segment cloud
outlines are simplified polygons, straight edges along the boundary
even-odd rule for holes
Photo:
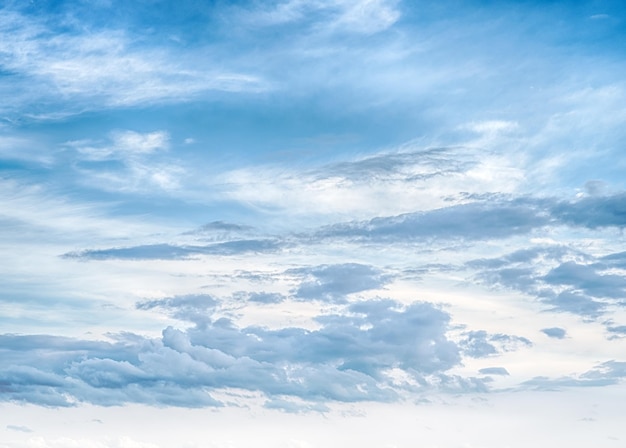
[[[459,342],[459,346],[465,355],[474,358],[482,358],[492,356],[504,352],[514,351],[522,347],[528,347],[532,346],[531,341],[523,337],[508,335],[499,333],[495,334],[490,334],[483,330],[477,330],[464,333],[464,338]]]
[[[626,193],[620,192],[606,196],[598,196],[586,197],[572,202],[564,201],[556,202],[551,208],[552,215],[561,223],[572,226],[578,226],[593,229],[608,227],[613,227],[624,228],[626,225]]]
[[[624,296],[626,292],[626,277],[620,275],[610,274],[600,274],[596,271],[603,270],[601,266],[585,264],[579,264],[575,262],[565,262],[550,271],[542,278],[547,284],[563,286],[594,297],[618,299]]]
[[[594,319],[604,314],[611,305],[624,306],[623,297],[626,292],[626,277],[620,272],[613,269],[621,263],[621,253],[611,254],[600,257],[596,257],[566,246],[556,245],[526,249],[496,258],[470,261],[466,266],[478,270],[477,278],[488,284],[514,289],[532,297],[549,306],[552,311],[575,313],[588,319]]]
[[[253,230],[253,227],[249,226],[232,223],[221,221],[214,221],[209,223],[205,224],[194,230],[186,233],[189,234],[198,234],[196,235],[210,234],[216,232],[234,233],[243,232],[247,232]]]
[[[157,131],[145,133],[141,133],[129,130],[118,130],[110,133],[109,138],[109,143],[104,144],[90,141],[71,141],[66,143],[66,146],[73,148],[79,153],[79,157],[94,161],[113,159],[127,160],[137,156],[146,155],[159,150],[166,150],[169,146],[169,134],[164,131]]]
[[[254,240],[238,240],[199,246],[200,245],[180,246],[168,244],[155,244],[121,248],[85,250],[63,254],[64,258],[90,260],[123,259],[134,260],[165,259],[184,259],[201,255],[215,255],[230,256],[242,254],[272,252],[279,250],[284,245],[276,240],[264,239]]]
[[[172,314],[172,316],[182,320],[189,321],[199,324],[205,322],[210,322],[210,317],[212,313],[217,307],[219,302],[211,296],[207,295],[186,295],[182,296],[169,297],[161,299],[140,301],[136,304],[136,308],[142,310],[160,309]]]
[[[321,238],[343,237],[359,240],[389,242],[419,239],[447,239],[480,240],[505,238],[526,233],[549,226],[562,225],[592,229],[603,227],[614,227],[621,228],[626,226],[626,195],[620,193],[610,196],[585,198],[570,202],[549,198],[522,197],[518,198],[492,197],[488,200],[476,200],[472,202],[428,211],[409,213],[394,216],[374,218],[368,221],[335,224],[322,228],[317,235]]]
[[[25,433],[31,433],[34,431],[28,427],[24,426],[14,425],[7,425],[6,427],[8,430],[20,432]]]
[[[161,149],[166,149],[169,145],[169,136],[166,132],[160,131],[142,134],[137,132],[126,130],[128,131],[116,131],[112,133],[112,139],[115,148],[121,151],[126,151],[143,154],[148,154]]]
[[[478,154],[475,149],[464,147],[420,147],[414,142],[409,142],[392,151],[386,151],[306,169],[286,170],[282,167],[273,165],[251,168],[242,168],[220,174],[211,187],[219,189],[221,196],[240,203],[251,204],[263,210],[275,213],[279,211],[293,217],[306,216],[306,224],[311,227],[316,221],[324,223],[348,219],[367,219],[403,213],[408,214],[448,207],[452,204],[466,203],[474,199],[474,195],[488,195],[493,198],[493,191],[501,191],[499,199],[514,191],[523,178],[522,170],[514,166],[512,162],[492,154],[485,157]],[[524,204],[512,204],[512,207],[522,207]],[[532,204],[525,204],[529,209]]]
[[[243,10],[239,12],[240,17],[250,22],[252,26],[276,26],[291,23],[297,23],[301,26],[312,27],[316,33],[336,32],[346,32],[372,34],[385,30],[395,23],[400,17],[400,13],[396,7],[397,1],[381,0],[365,0],[347,1],[343,0],[321,1],[288,0],[288,1],[271,2],[261,8],[249,10]]]
[[[386,242],[437,239],[483,240],[504,238],[520,234],[528,233],[534,229],[547,225],[550,221],[544,210],[530,204],[513,202],[507,203],[474,203],[458,205],[425,212],[410,213],[396,216],[375,218],[369,221],[333,225],[324,228],[317,234],[322,238],[341,237],[358,240]]]
[[[335,265],[324,265],[313,267],[293,269],[286,271],[291,274],[296,274],[304,278],[294,293],[297,298],[309,300],[317,300],[341,303],[345,301],[348,294],[374,289],[379,289],[390,281],[390,276],[371,266],[355,263],[347,263]]]
[[[486,368],[483,368],[479,370],[479,374],[480,373],[484,375],[497,375],[506,376],[510,375],[506,368],[502,367],[490,367]]]
[[[177,190],[180,186],[180,180],[186,171],[174,160],[164,158],[163,154],[170,148],[170,134],[164,130],[142,133],[130,130],[118,130],[109,133],[107,141],[78,140],[65,142],[64,146],[74,151],[72,165],[74,172],[80,175],[79,182],[91,188],[95,187],[105,191],[126,192],[154,192],[155,187],[161,190],[171,192]]]
[[[326,413],[330,411],[329,407],[320,403],[305,403],[278,398],[273,398],[266,401],[263,406],[268,409],[277,409],[284,412],[296,414],[313,412]]]
[[[566,336],[566,330],[558,327],[550,327],[552,328],[547,328],[541,329],[541,333],[542,332],[546,335],[551,338],[560,339],[564,339]]]
[[[338,29],[342,30],[346,29],[351,31],[370,34],[385,30],[394,24],[401,16],[400,11],[395,7],[398,2],[395,0],[362,0],[354,2],[346,1],[336,2],[344,8],[332,26]]]
[[[564,376],[559,378],[537,377],[523,383],[522,388],[531,388],[541,390],[552,390],[570,387],[600,387],[617,384],[623,381],[626,376],[626,362],[611,360],[598,364],[591,369],[579,375]]]
[[[267,304],[281,303],[287,299],[285,295],[278,293],[270,293],[261,291],[263,292],[242,293],[239,297],[246,297],[249,301],[258,303]]]
[[[95,27],[85,27],[60,14],[50,14],[46,19],[5,7],[0,22],[0,38],[4,69],[20,76],[22,81],[13,84],[17,90],[14,98],[3,107],[27,108],[39,102],[44,107],[71,98],[75,104],[64,104],[66,110],[80,111],[86,109],[126,106],[176,100],[188,100],[208,91],[258,91],[263,89],[261,80],[257,76],[226,69],[217,69],[209,66],[201,68],[190,63],[188,54],[179,48],[174,49],[147,47],[141,45],[141,41],[127,31]]]
[[[449,315],[431,304],[419,302],[406,306],[390,300],[371,300],[348,305],[341,314],[327,314],[316,317],[320,329],[313,330],[291,327],[273,330],[255,326],[239,327],[227,318],[213,319],[209,311],[203,321],[184,331],[167,327],[159,340],[128,334],[117,334],[111,342],[93,341],[57,337],[4,335],[0,336],[4,366],[0,371],[1,398],[5,400],[52,406],[68,406],[83,402],[109,406],[132,402],[136,403],[190,407],[223,405],[210,394],[226,387],[261,392],[276,403],[295,399],[313,403],[395,400],[403,393],[404,386],[397,385],[386,373],[391,369],[402,369],[426,387],[437,387],[426,379],[430,377],[459,386],[465,383],[459,378],[445,376],[444,372],[460,362],[458,347],[446,337]],[[209,310],[215,302],[209,297],[185,296],[141,303],[139,308],[172,307],[182,310],[204,308]]]

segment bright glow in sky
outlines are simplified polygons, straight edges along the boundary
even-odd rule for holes
[[[119,0],[9,0],[0,4],[0,418],[0,448],[339,447],[619,447],[626,439],[621,423],[626,390],[626,7],[621,0],[563,2],[346,0],[221,1]]]

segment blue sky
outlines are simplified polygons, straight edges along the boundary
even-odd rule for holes
[[[5,1],[0,8],[0,233],[0,447],[135,447],[346,446],[348,433],[359,446],[510,447],[567,443],[572,446],[620,447],[619,405],[626,391],[626,175],[626,82],[626,9],[620,1],[531,2],[357,0],[211,1],[51,1]]]

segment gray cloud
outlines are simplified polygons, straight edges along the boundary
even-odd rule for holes
[[[219,302],[211,296],[207,295],[200,294],[196,295],[175,296],[162,299],[142,301],[135,305],[137,309],[147,310],[156,308],[164,310],[176,318],[198,324],[210,321],[210,317],[216,307],[218,306]]]
[[[467,267],[478,270],[477,278],[490,285],[510,288],[532,296],[550,307],[551,311],[568,312],[592,319],[599,317],[604,313],[609,305],[625,306],[626,286],[626,277],[609,270],[621,262],[621,253],[598,258],[563,246],[547,246],[519,251],[497,258],[475,260],[467,263]]]
[[[543,279],[546,283],[553,285],[565,286],[572,289],[592,297],[596,297],[616,299],[626,296],[626,278],[620,275],[610,274],[599,274],[598,271],[604,268],[600,265],[581,264],[573,262],[565,262],[550,271]]]
[[[213,232],[217,231],[222,232],[246,232],[254,229],[250,226],[236,224],[223,221],[214,221],[209,223],[208,223],[201,226],[197,229],[188,233],[198,233]]]
[[[626,192],[609,196],[596,196],[579,199],[575,201],[564,201],[553,198],[535,198],[531,197],[509,198],[502,196],[488,197],[487,201],[472,197],[473,202],[422,212],[409,213],[396,216],[374,218],[368,221],[334,224],[321,229],[316,236],[320,238],[347,238],[356,240],[389,242],[425,239],[447,239],[478,240],[499,239],[527,233],[546,226],[563,225],[593,229],[604,227],[615,227],[622,228],[626,226]]]
[[[179,245],[167,243],[115,248],[91,249],[67,253],[62,256],[67,258],[90,259],[183,259],[199,255],[230,255],[275,252],[291,244],[309,245],[337,239],[355,242],[396,243],[405,243],[413,241],[478,241],[507,238],[528,233],[545,227],[562,225],[592,229],[607,227],[623,228],[626,224],[626,192],[609,196],[593,196],[567,202],[551,198],[535,198],[529,197],[509,198],[499,195],[482,197],[469,195],[473,202],[427,211],[380,217],[365,221],[330,224],[310,234],[285,235],[281,238],[237,239],[203,245]],[[218,221],[214,221],[186,234],[202,235],[217,232],[223,237],[247,232],[250,227]],[[392,160],[396,157],[403,159],[411,154],[385,155],[380,161],[377,157],[358,162],[372,165],[375,170],[392,170],[401,162]],[[613,258],[602,259],[608,264],[623,265],[626,258],[623,254],[614,254]],[[535,257],[539,255],[531,249],[515,253],[519,257]],[[339,165],[337,169],[349,169],[353,164]],[[501,263],[524,260],[498,260]],[[622,286],[621,280],[615,278],[618,287]],[[554,273],[553,280],[557,279],[558,273]]]
[[[244,293],[243,296],[247,297],[247,300],[254,302],[266,304],[279,303],[284,301],[288,298],[282,294],[278,293],[260,292],[253,292],[249,293]]]
[[[230,241],[205,245],[194,245],[180,246],[168,244],[157,244],[128,247],[93,250],[88,250],[66,253],[62,257],[90,260],[123,259],[139,260],[156,259],[183,259],[199,255],[223,255],[228,256],[242,254],[274,252],[281,248],[282,244],[275,240],[264,239]]]
[[[380,288],[390,281],[390,276],[371,266],[354,263],[345,263],[347,264],[326,265],[296,269],[292,269],[286,272],[303,277],[302,281],[294,292],[296,297],[309,300],[318,300],[334,302],[344,302],[347,294]]]
[[[532,342],[526,338],[498,333],[496,334],[490,334],[483,330],[479,330],[464,333],[464,337],[459,343],[459,347],[461,348],[464,355],[474,358],[482,358],[491,356],[503,352],[513,351],[523,347],[528,347],[532,346]]]
[[[568,387],[596,387],[612,385],[619,383],[626,377],[626,362],[611,360],[597,365],[588,371],[580,375],[574,376],[567,376],[558,378],[536,377],[523,383],[521,387],[543,390],[553,390]]]
[[[489,368],[484,368],[479,370],[479,374],[480,373],[484,375],[497,375],[506,376],[510,375],[506,368],[502,367],[487,367]]]
[[[566,225],[584,227],[592,229],[607,227],[617,227],[622,228],[626,226],[626,193],[621,192],[613,195],[605,196],[593,196],[580,199],[574,202],[569,202],[565,201],[554,203],[551,207],[551,214],[560,222]]]
[[[464,387],[463,379],[446,376],[444,372],[460,362],[458,346],[446,338],[449,315],[431,304],[420,303],[404,306],[391,300],[373,300],[346,306],[344,313],[319,316],[317,320],[321,327],[313,331],[298,328],[268,329],[260,327],[238,327],[229,319],[206,320],[185,331],[167,327],[159,340],[128,334],[112,335],[112,342],[85,341],[69,338],[5,335],[0,336],[3,366],[0,372],[0,399],[54,406],[68,406],[80,401],[104,405],[116,405],[129,402],[190,407],[223,405],[211,396],[211,391],[232,387],[263,392],[274,406],[290,397],[312,403],[331,401],[351,402],[364,400],[385,401],[396,400],[402,388],[384,374],[390,368],[402,369],[428,387],[427,377],[447,378],[446,387]],[[190,303],[205,300],[197,297],[182,297],[144,303],[144,308]],[[478,387],[470,381],[467,386]]]
[[[321,229],[318,233],[319,238],[335,238],[339,237],[361,240],[388,242],[435,238],[477,240],[501,238],[527,233],[534,229],[548,224],[551,220],[544,210],[533,204],[513,201],[506,203],[486,203],[478,202],[453,206],[426,212],[410,213],[392,217],[375,218],[369,221],[334,225]]]
[[[408,182],[413,182],[439,176],[454,174],[466,171],[476,165],[476,161],[471,159],[467,152],[454,147],[435,148],[379,154],[354,161],[337,163],[324,167],[320,176],[324,178],[338,176],[355,181],[363,181],[370,182],[374,180],[402,180]]]
[[[561,339],[565,338],[566,334],[566,330],[558,327],[553,327],[549,328],[545,328],[540,331],[549,337],[557,339]]]

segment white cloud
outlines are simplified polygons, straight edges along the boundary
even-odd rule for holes
[[[487,120],[489,121],[472,122],[463,126],[462,127],[470,130],[477,133],[489,134],[493,134],[505,132],[509,132],[518,128],[519,127],[518,123],[510,121],[502,120]]]
[[[506,157],[484,147],[429,148],[419,149],[410,144],[396,152],[384,152],[368,156],[349,162],[333,164],[313,169],[299,171],[270,166],[240,169],[219,175],[213,187],[219,188],[220,196],[259,207],[267,212],[280,211],[284,220],[285,212],[295,218],[299,215],[308,215],[321,219],[325,216],[343,220],[362,219],[433,209],[465,201],[464,196],[458,196],[461,191],[466,195],[486,193],[497,191],[505,194],[515,192],[523,185],[525,178],[523,167],[515,157]],[[490,148],[496,145],[492,138],[489,142]]]
[[[398,1],[382,0],[361,0],[359,1],[338,1],[343,9],[334,24],[335,28],[342,29],[344,28],[352,31],[370,34],[385,30],[391,26],[402,16],[396,6]]]
[[[234,92],[241,91],[259,91],[265,89],[263,81],[256,76],[219,67],[220,63],[205,67],[198,67],[198,58],[185,52],[176,54],[166,49],[140,48],[127,32],[111,30],[86,32],[81,30],[70,33],[55,33],[46,25],[35,19],[4,9],[0,18],[0,51],[3,55],[3,66],[28,80],[27,84],[18,85],[11,100],[3,106],[9,108],[53,98],[59,100],[73,99],[77,110],[90,109],[96,106],[124,106],[162,101],[187,100],[201,93],[213,90]]]
[[[148,192],[155,187],[162,191],[174,191],[180,188],[180,179],[186,171],[174,160],[153,160],[154,153],[166,151],[170,145],[170,138],[168,133],[164,131],[141,133],[129,130],[119,130],[110,133],[108,142],[96,142],[88,140],[69,141],[65,145],[76,150],[80,160],[97,161],[116,160],[122,163],[122,167],[112,168],[91,168],[76,166],[76,170],[83,175],[81,182],[107,191],[128,192]]]
[[[169,136],[167,132],[163,131],[159,131],[148,133],[140,133],[132,131],[116,131],[111,134],[113,145],[116,149],[133,153],[147,154],[162,149],[167,149],[169,145]]]
[[[97,160],[118,159],[126,160],[145,155],[161,150],[167,150],[169,147],[169,134],[164,131],[158,131],[145,133],[141,133],[129,130],[120,130],[111,132],[107,143],[88,140],[81,140],[66,142],[65,145],[74,149],[83,157],[89,160]]]
[[[345,31],[358,33],[371,34],[385,30],[394,24],[399,18],[401,14],[397,7],[397,0],[343,0],[319,1],[287,0],[271,6],[240,13],[242,18],[257,26],[269,26],[305,20],[309,20],[314,24],[314,28],[317,32],[338,31]],[[315,14],[322,14],[326,20],[329,14],[331,19],[317,22]]]

